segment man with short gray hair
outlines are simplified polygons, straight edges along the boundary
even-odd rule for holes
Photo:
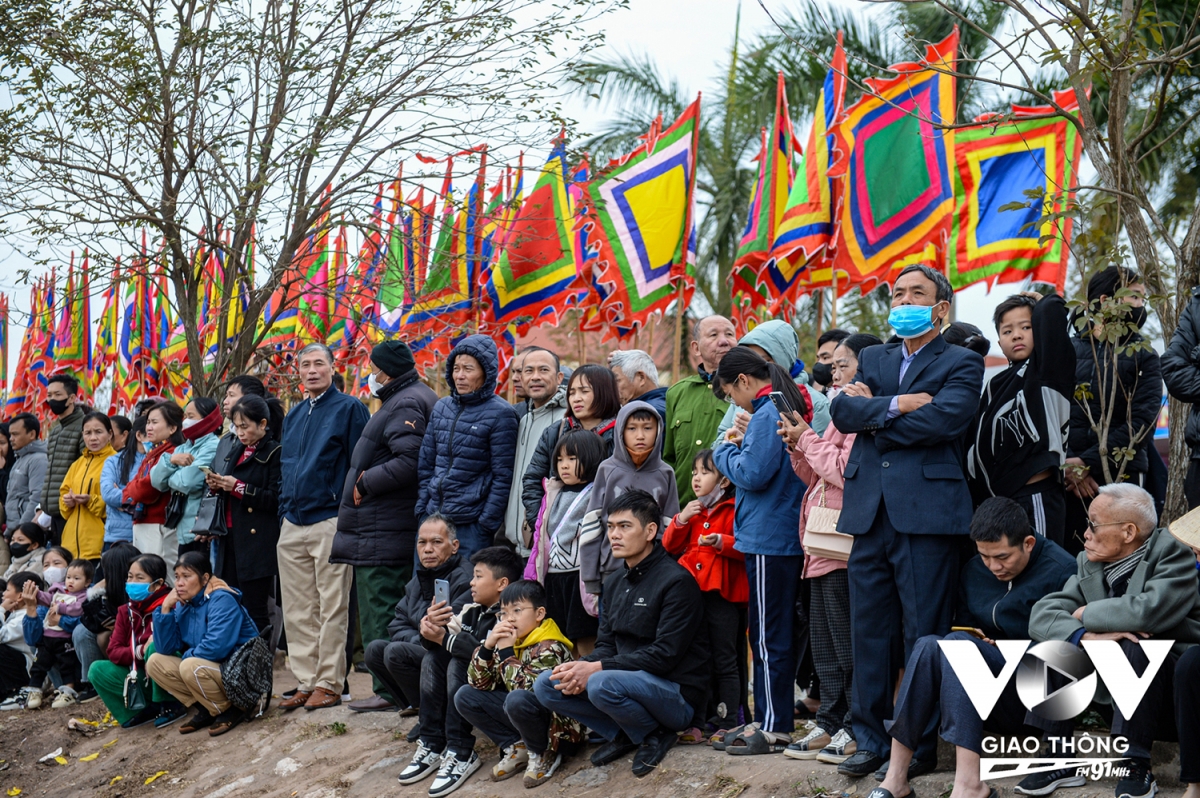
[[[307,396],[295,405],[285,418],[281,443],[282,484],[279,502],[281,529],[277,553],[290,667],[299,682],[296,692],[282,701],[280,708],[313,710],[340,705],[344,687],[349,594],[354,571],[350,565],[330,563],[342,487],[349,469],[351,453],[370,416],[363,403],[333,386],[333,355],[326,345],[314,342],[301,349],[297,357],[301,385]]]
[[[539,347],[529,347],[521,353],[523,386],[528,398],[518,428],[511,489],[505,516],[505,535],[520,554],[527,557],[531,551],[532,531],[536,518],[527,518],[522,498],[522,481],[545,430],[561,422],[566,412],[567,402],[567,386],[562,374],[559,358],[555,352]]]
[[[1128,775],[1117,783],[1116,795],[1137,798],[1153,795],[1157,787],[1150,767],[1150,746],[1155,739],[1163,739],[1173,717],[1173,677],[1175,664],[1183,653],[1200,639],[1200,606],[1195,555],[1164,528],[1158,528],[1153,497],[1145,490],[1128,482],[1102,486],[1089,508],[1083,553],[1077,557],[1077,572],[1059,592],[1049,594],[1034,606],[1028,629],[1034,641],[1067,641],[1075,646],[1090,640],[1117,641],[1135,673],[1143,673],[1150,662],[1140,642],[1145,639],[1174,641],[1170,651],[1132,715],[1128,717],[1114,703],[1111,735],[1128,738]],[[1096,700],[1112,701],[1104,692]]]
[[[642,350],[616,350],[609,356],[609,365],[616,377],[618,391],[622,406],[632,401],[642,401],[651,405],[665,421],[667,388],[659,386],[658,368],[650,354]]]

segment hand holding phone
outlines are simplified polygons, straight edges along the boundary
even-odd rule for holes
[[[792,425],[798,425],[800,417],[794,408],[791,407],[786,397],[782,392],[777,391],[773,391],[768,395],[771,401],[781,416],[789,420]]]
[[[443,579],[434,579],[434,603],[440,602],[448,605],[450,601],[450,596],[449,591],[450,587],[448,581]]]

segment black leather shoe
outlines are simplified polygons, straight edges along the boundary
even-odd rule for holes
[[[641,778],[652,772],[665,757],[667,753],[678,741],[677,733],[664,728],[660,728],[645,737],[633,760],[632,771],[635,777]]]
[[[908,772],[908,778],[910,781],[916,777],[930,773],[936,770],[937,763],[936,760],[920,760],[914,759],[910,761]],[[890,762],[885,760],[884,765],[874,772],[874,777],[877,782],[882,782],[886,776]]]
[[[859,778],[871,774],[887,761],[883,758],[869,751],[860,750],[838,766],[838,773],[853,778]]]
[[[627,754],[639,748],[638,744],[632,742],[622,730],[614,740],[604,743],[593,753],[590,759],[593,765],[597,767],[612,763]]]

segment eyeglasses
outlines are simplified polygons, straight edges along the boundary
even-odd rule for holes
[[[534,607],[525,606],[523,607],[517,607],[500,611],[497,616],[499,620],[504,620],[508,617],[515,616],[527,611],[533,611]]]
[[[1095,532],[1096,532],[1098,527],[1135,523],[1130,521],[1114,522],[1109,522],[1095,523],[1088,517],[1087,524],[1088,528]]]

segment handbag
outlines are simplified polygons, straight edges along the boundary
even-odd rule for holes
[[[237,648],[220,666],[223,687],[227,697],[233,705],[248,713],[255,709],[254,716],[261,716],[269,703],[273,687],[273,656],[268,643],[272,628],[268,626],[257,635]],[[243,606],[243,613],[250,617]]]
[[[188,494],[177,491],[172,491],[166,509],[164,524],[162,525],[169,529],[177,529],[184,517],[188,500]]]
[[[228,534],[223,497],[223,493],[208,492],[201,500],[193,530],[193,535],[218,536],[224,536]]]
[[[819,505],[810,508],[805,527],[803,547],[807,555],[848,562],[853,542],[853,536],[836,531],[841,509],[826,507],[825,496],[825,480],[821,479]]]
[[[132,664],[129,672],[124,679],[122,693],[124,708],[131,712],[140,712],[146,708],[146,700],[144,688],[138,673],[136,654],[132,659]],[[133,621],[133,610],[130,606],[131,638],[136,627]],[[135,636],[131,641],[131,646],[136,647]]]

